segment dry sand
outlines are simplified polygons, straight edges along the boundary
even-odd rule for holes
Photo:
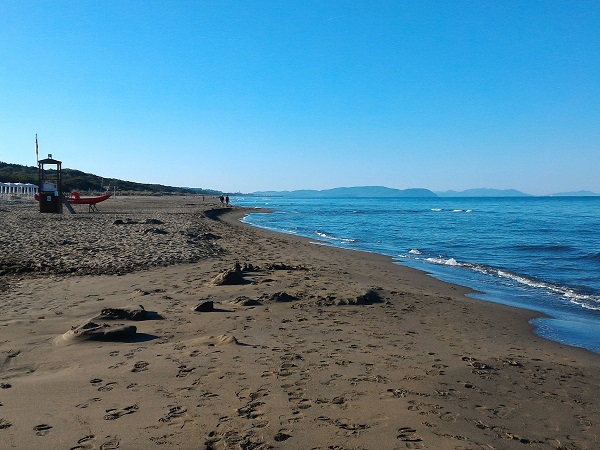
[[[414,448],[445,449],[600,449],[599,379],[600,356],[537,338],[527,323],[534,313],[470,299],[463,288],[437,281],[423,273],[392,264],[387,257],[314,245],[307,240],[253,229],[238,222],[244,211],[235,207],[221,215],[216,202],[194,197],[118,198],[100,204],[100,213],[57,216],[39,213],[33,203],[0,203],[0,449],[139,449],[162,448],[201,449],[391,449]]]

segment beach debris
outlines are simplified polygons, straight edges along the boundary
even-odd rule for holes
[[[136,326],[119,324],[111,325],[105,323],[99,324],[89,321],[81,325],[72,327],[71,329],[62,335],[65,340],[87,340],[110,341],[116,341],[127,340],[136,335],[137,330]]]
[[[524,367],[522,363],[513,359],[501,359],[501,361],[505,364],[512,366],[521,368]]]
[[[290,265],[283,263],[270,263],[266,265],[266,269],[269,270],[273,271],[280,270],[309,270],[304,266],[296,266]]]
[[[490,365],[477,360],[478,359],[473,357],[467,356],[460,358],[466,362],[472,368],[471,372],[474,374],[483,376],[484,378],[488,378],[488,375],[494,374],[496,373],[496,369]]]
[[[214,312],[215,310],[214,306],[214,302],[209,300],[210,301],[204,301],[200,303],[193,308],[194,311],[199,312]]]

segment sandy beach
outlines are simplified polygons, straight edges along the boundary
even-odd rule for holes
[[[394,264],[388,257],[315,245],[308,240],[252,228],[238,221],[247,211],[238,207],[224,208],[210,197],[117,197],[100,204],[98,214],[82,209],[75,215],[40,214],[36,202],[0,202],[0,449],[139,449],[162,448],[197,449],[600,449],[600,355],[537,338],[528,322],[535,313],[467,298],[468,289],[435,280],[426,274]]]

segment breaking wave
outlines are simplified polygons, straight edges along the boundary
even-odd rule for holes
[[[407,255],[401,255],[401,257],[421,260],[438,265],[450,267],[459,267],[492,277],[503,282],[503,284],[510,286],[519,286],[526,289],[530,289],[541,290],[548,294],[561,297],[576,305],[587,309],[600,311],[600,296],[596,295],[579,292],[572,288],[548,282],[506,270],[483,265],[457,261],[455,258],[435,257],[418,257],[423,254],[418,250],[411,249]]]

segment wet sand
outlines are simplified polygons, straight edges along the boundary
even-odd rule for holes
[[[0,203],[0,448],[132,449],[165,448],[198,449],[391,449],[414,448],[445,449],[600,449],[600,356],[534,336],[528,321],[535,313],[466,298],[467,289],[435,280],[423,273],[393,264],[388,257],[316,245],[305,239],[255,229],[238,222],[246,210],[221,207],[217,201],[195,197],[121,197],[99,204],[100,212],[58,216],[38,213],[36,203]]]

